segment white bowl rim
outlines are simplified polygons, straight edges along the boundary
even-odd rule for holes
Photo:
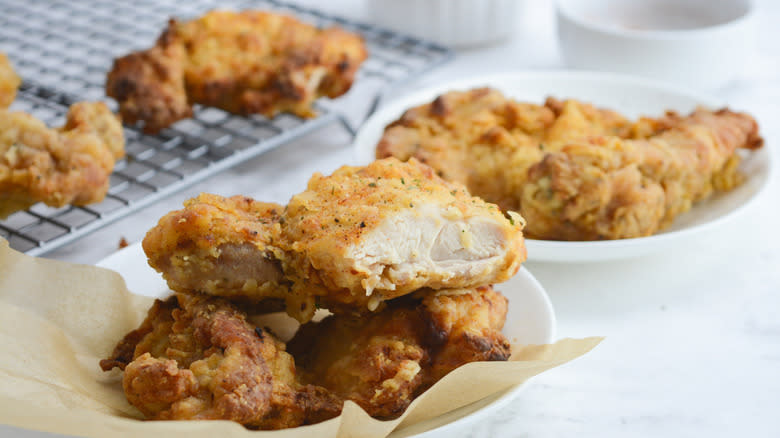
[[[686,29],[662,30],[643,30],[604,25],[597,21],[584,19],[567,5],[570,0],[555,0],[556,9],[559,19],[562,17],[575,24],[591,31],[610,35],[616,37],[640,40],[653,40],[662,41],[688,39],[706,37],[719,32],[733,31],[742,26],[744,22],[752,21],[756,14],[756,5],[755,0],[743,0],[747,6],[747,10],[742,14],[722,23]]]

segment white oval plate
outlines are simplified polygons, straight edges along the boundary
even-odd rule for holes
[[[525,268],[521,268],[517,275],[505,283],[496,286],[509,300],[508,314],[503,332],[513,344],[544,344],[553,343],[555,336],[555,318],[552,305],[545,291],[538,282]],[[513,400],[526,384],[523,384],[437,417],[409,427],[394,431],[391,437],[422,436],[444,436],[447,432],[484,418]],[[123,276],[130,292],[140,295],[162,298],[169,295],[170,291],[162,277],[148,265],[147,259],[139,242],[116,252],[97,263],[98,266],[114,270]]]
[[[499,90],[508,96],[523,101],[542,103],[546,97],[573,98],[618,111],[631,119],[643,115],[658,116],[668,109],[686,113],[701,105],[712,108],[723,107],[723,103],[709,97],[694,94],[682,89],[649,80],[614,74],[558,71],[540,72],[511,73],[472,78],[438,85],[399,98],[382,107],[363,124],[354,140],[355,158],[358,164],[365,164],[374,160],[375,147],[382,135],[386,125],[400,117],[406,109],[431,101],[444,92],[488,86]],[[529,261],[566,262],[581,262],[611,260],[638,256],[680,245],[686,240],[715,229],[733,219],[757,198],[770,179],[771,160],[768,146],[766,146],[745,158],[739,167],[749,176],[745,184],[732,191],[718,195],[695,206],[688,212],[678,217],[670,228],[650,237],[607,241],[569,242],[526,239]]]

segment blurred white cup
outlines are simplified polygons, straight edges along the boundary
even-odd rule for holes
[[[580,69],[626,73],[653,78],[701,89],[717,88],[735,78],[747,62],[755,47],[755,7],[751,0],[556,0],[559,43],[564,59],[569,66]]]

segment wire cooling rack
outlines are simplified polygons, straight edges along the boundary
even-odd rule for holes
[[[81,100],[104,100],[116,111],[116,104],[104,96],[104,80],[114,58],[152,45],[170,17],[191,18],[215,7],[237,9],[261,9],[287,13],[320,27],[338,26],[360,34],[365,38],[370,55],[361,68],[352,90],[345,97],[330,101],[322,99],[316,103],[319,116],[308,120],[285,114],[269,119],[261,116],[239,117],[214,108],[196,107],[193,118],[180,121],[152,137],[132,127],[125,127],[127,157],[116,164],[106,198],[103,202],[83,207],[68,206],[57,209],[38,204],[28,210],[15,213],[0,223],[0,236],[9,240],[11,247],[32,255],[40,255],[72,241],[198,181],[326,125],[338,122],[353,134],[355,126],[374,110],[382,94],[392,87],[419,75],[450,58],[453,53],[438,45],[276,0],[232,1],[218,2],[203,0],[185,2],[150,0],[119,2],[112,0],[0,0],[0,50],[7,54],[24,82],[11,109],[28,112],[52,126],[62,125],[68,105]],[[356,95],[370,96],[368,100],[359,102],[360,111],[354,111]]]

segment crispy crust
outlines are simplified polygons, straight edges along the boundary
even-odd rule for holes
[[[178,292],[193,293],[199,292],[229,297],[239,294],[258,300],[271,295],[283,280],[281,270],[276,261],[274,253],[279,251],[273,246],[280,233],[279,220],[283,207],[277,204],[259,202],[245,196],[236,196],[228,198],[207,194],[202,194],[197,197],[186,201],[183,209],[171,212],[161,218],[156,226],[149,231],[143,241],[143,248],[149,258],[149,265],[162,273],[170,288]]]
[[[193,112],[185,90],[184,71],[185,51],[181,45],[166,43],[168,39],[163,35],[156,46],[146,51],[135,52],[115,60],[106,80],[106,94],[120,102],[120,112],[125,123],[133,124],[143,120],[145,133],[155,133],[181,119],[191,117]]]
[[[433,102],[409,109],[396,121],[388,125],[376,148],[376,158],[395,157],[403,161],[414,158],[436,169],[437,174],[445,179],[466,185],[470,192],[498,205],[504,211],[520,211],[520,195],[529,166],[541,160],[548,148],[571,138],[586,135],[622,135],[630,130],[630,122],[617,113],[572,100],[562,101],[550,98],[542,105],[517,102],[490,88],[478,88],[467,91],[453,91],[439,96]]]
[[[306,191],[292,197],[283,216],[283,231],[286,253],[282,264],[286,275],[295,281],[294,289],[323,296],[326,308],[333,302],[348,304],[357,308],[371,306],[372,299],[388,300],[424,287],[435,289],[469,287],[505,281],[515,274],[526,256],[522,231],[523,223],[519,215],[505,217],[496,206],[473,196],[460,184],[447,182],[437,176],[431,168],[413,159],[403,163],[394,158],[376,161],[364,167],[343,166],[328,177],[316,173],[310,180]],[[353,249],[365,244],[364,238],[387,221],[401,213],[410,213],[424,216],[431,205],[449,221],[477,218],[493,224],[501,235],[501,243],[505,246],[490,267],[482,272],[462,275],[423,270],[402,279],[390,279],[387,272],[376,273],[357,265]]]
[[[509,343],[501,332],[506,317],[507,299],[490,287],[466,290],[421,291],[417,294],[425,298],[406,297],[390,302],[384,310],[363,316],[346,314],[327,317],[323,321],[304,324],[288,346],[301,371],[304,381],[321,385],[346,399],[354,401],[372,416],[384,419],[395,418],[404,411],[415,397],[457,367],[476,361],[503,361],[509,358]]]
[[[432,167],[443,179],[466,185],[471,193],[492,194],[487,199],[498,204],[503,210],[517,210],[519,206],[514,203],[512,198],[504,194],[512,192],[511,178],[503,177],[501,172],[497,171],[498,166],[520,169],[518,175],[542,154],[537,147],[545,128],[554,120],[553,111],[537,105],[519,104],[508,100],[497,91],[485,87],[464,92],[450,92],[438,97],[431,103],[408,109],[400,119],[388,125],[376,148],[376,158],[396,157],[403,162],[413,158]],[[491,154],[501,157],[494,160]]]
[[[285,15],[256,11],[212,11],[199,18],[185,22],[171,20],[153,48],[125,56],[116,60],[107,80],[107,94],[117,99],[124,119],[128,122],[144,121],[144,131],[153,133],[192,113],[191,105],[196,103],[220,108],[236,114],[262,114],[269,117],[281,112],[289,112],[302,117],[314,117],[312,103],[320,96],[338,97],[350,88],[360,64],[368,57],[361,37],[336,28],[321,30]]]
[[[739,184],[740,178],[736,168],[739,158],[735,151],[739,148],[755,149],[762,145],[755,120],[748,115],[724,109],[715,112],[699,109],[685,117],[670,113],[650,131],[651,135],[643,139],[623,139],[616,137],[593,137],[571,142],[551,153],[530,169],[527,183],[523,191],[522,213],[527,218],[529,234],[537,238],[561,240],[584,240],[617,239],[651,235],[669,225],[676,216],[689,210],[693,204],[710,196],[715,189],[728,190]]]
[[[142,323],[138,328],[128,333],[117,345],[114,350],[108,358],[101,360],[99,364],[102,370],[108,371],[116,367],[122,370],[137,357],[146,352],[154,352],[155,357],[161,356],[169,345],[167,337],[171,330],[174,321],[172,315],[173,310],[179,307],[175,296],[164,301],[156,300]]]
[[[302,327],[288,346],[290,352],[294,357],[305,382],[318,384],[346,399],[354,401],[372,416],[385,419],[396,417],[402,413],[417,394],[423,380],[421,369],[430,363],[430,357],[422,344],[425,333],[425,323],[420,312],[408,306],[404,306],[362,316],[347,314],[329,317],[318,323],[308,323]]]
[[[445,182],[428,167],[413,160],[407,163],[387,158],[363,168],[343,167],[330,176],[314,175],[306,191],[293,197],[287,207],[259,202],[240,196],[229,198],[205,194],[186,202],[184,209],[168,213],[146,236],[143,245],[151,266],[162,273],[170,288],[181,293],[199,292],[252,302],[270,299],[285,300],[288,314],[303,322],[310,320],[318,305],[339,313],[375,310],[382,302],[425,287],[437,289],[475,286],[505,281],[517,272],[526,255],[522,233],[522,219],[517,215],[507,218],[496,207],[468,194],[462,186]],[[475,256],[476,260],[465,258],[462,263],[472,265],[457,272],[421,262],[412,275],[394,273],[390,261],[387,269],[367,268],[354,255],[355,249],[365,245],[368,234],[404,214],[431,217],[436,221],[450,221],[464,227],[471,221],[491,228],[492,247]],[[457,252],[467,235],[465,228],[458,233]],[[416,262],[403,259],[398,264]]]
[[[286,347],[268,331],[248,323],[247,307],[238,307],[222,299],[200,295],[177,295],[165,301],[156,300],[142,324],[123,338],[109,357],[99,364],[107,372],[116,367],[124,370],[123,387],[128,400],[148,418],[157,420],[220,419],[232,420],[253,428],[278,429],[319,422],[339,415],[344,400],[353,400],[374,417],[382,419],[395,418],[404,411],[415,397],[457,367],[476,361],[503,361],[509,358],[509,344],[500,331],[506,318],[507,299],[490,287],[472,289],[437,291],[425,290],[392,302],[381,311],[365,316],[346,314],[326,317],[323,321],[304,324],[290,342],[289,348],[295,359],[285,351]]]
[[[21,83],[21,79],[14,71],[9,59],[4,53],[0,52],[0,109],[6,108],[11,105],[15,98],[17,90]]]
[[[649,235],[669,225],[675,217],[716,190],[723,191],[736,187],[744,178],[738,171],[739,156],[734,151],[739,148],[754,149],[762,144],[755,121],[749,116],[724,109],[716,111],[698,110],[686,117],[670,112],[657,119],[644,117],[633,123],[617,113],[572,100],[547,99],[544,105],[523,104],[504,97],[497,91],[483,88],[464,92],[448,92],[430,103],[410,109],[399,120],[389,124],[377,147],[377,158],[394,156],[402,160],[416,158],[430,165],[446,179],[465,184],[471,193],[496,203],[503,209],[520,211],[528,222],[526,234],[533,238],[557,240],[588,240],[630,238]],[[695,151],[705,155],[694,158]]]
[[[442,291],[425,295],[422,301],[422,306],[429,330],[428,343],[433,349],[431,367],[425,372],[423,386],[427,388],[453,370],[466,363],[481,361],[507,361],[510,355],[510,344],[501,331],[506,320],[508,301],[506,297],[488,285],[471,290]]]
[[[210,419],[232,420],[253,428],[280,429],[322,421],[340,414],[342,401],[323,388],[298,383],[293,358],[284,351],[285,346],[266,331],[247,322],[247,315],[224,300],[200,295],[173,297],[164,303],[157,301],[142,325],[123,339],[109,358],[100,362],[104,370],[124,364],[123,388],[129,402],[150,419],[163,420]],[[126,354],[132,350],[132,359]]]
[[[202,194],[185,202],[183,209],[171,212],[159,220],[158,224],[148,232],[143,241],[143,247],[151,266],[162,274],[171,289],[180,293],[203,293],[224,297],[270,311],[285,310],[299,320],[309,320],[315,311],[314,297],[306,294],[292,294],[291,281],[284,277],[281,264],[284,254],[281,248],[281,217],[284,207],[277,204],[259,202],[244,196],[223,197],[209,194]]]
[[[123,132],[119,119],[102,103],[75,103],[69,110],[65,125],[55,129],[48,128],[40,121],[27,114],[0,109],[0,219],[15,211],[27,208],[38,202],[43,202],[50,206],[61,207],[67,204],[84,205],[102,201],[108,189],[109,178],[116,160],[124,156],[124,141]]]

